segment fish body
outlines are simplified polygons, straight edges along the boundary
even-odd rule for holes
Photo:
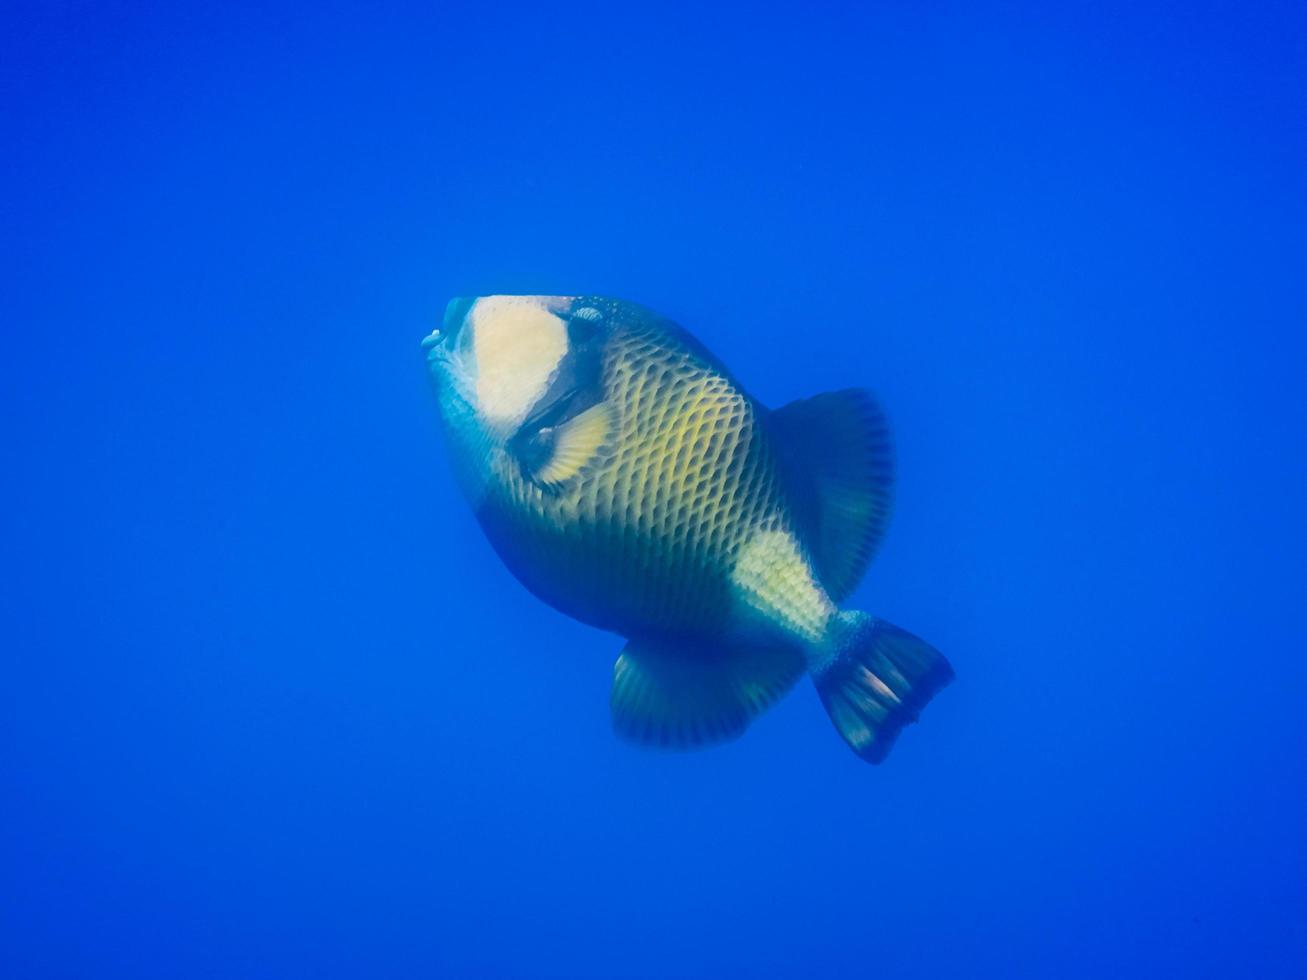
[[[679,325],[635,304],[603,297],[492,296],[451,301],[442,326],[424,341],[455,474],[491,544],[513,574],[539,598],[580,621],[628,638],[614,669],[611,708],[615,730],[637,742],[685,747],[733,737],[808,671],[838,730],[855,752],[872,762],[881,761],[900,730],[953,674],[946,660],[924,642],[862,612],[842,612],[837,604],[857,585],[888,519],[892,468],[885,419],[871,396],[859,390],[831,393],[771,411],[751,398],[720,361]]]

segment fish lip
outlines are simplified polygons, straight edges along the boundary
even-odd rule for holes
[[[428,362],[432,365],[454,358],[456,338],[462,333],[468,316],[476,302],[477,297],[455,297],[448,302],[438,325],[421,342],[421,349],[427,352]]]

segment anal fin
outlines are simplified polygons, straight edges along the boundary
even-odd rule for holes
[[[692,748],[738,737],[749,723],[788,690],[804,670],[805,662],[799,650],[781,646],[741,649],[725,649],[642,639],[630,641],[615,664],[610,703],[613,728],[621,736],[639,744],[672,748]]]

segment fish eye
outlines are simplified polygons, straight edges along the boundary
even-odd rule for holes
[[[572,311],[568,323],[569,334],[573,342],[580,343],[590,339],[596,334],[603,319],[599,310],[586,306]]]

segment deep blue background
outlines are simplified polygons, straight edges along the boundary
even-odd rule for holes
[[[46,2],[5,8],[0,223],[3,563],[0,567],[0,973],[7,977],[1012,977],[1307,976],[1307,558],[1303,510],[1307,476],[1307,19],[1294,4],[907,5],[871,10],[650,8],[231,9]],[[945,650],[959,675],[879,769],[845,750],[806,682],[736,744],[693,755],[642,753],[609,735],[606,697],[619,640],[575,624],[533,600],[496,562],[450,482],[418,345],[450,295],[499,291],[614,293],[680,318],[768,404],[854,383],[877,388],[896,424],[902,493],[886,547],[854,599]]]

